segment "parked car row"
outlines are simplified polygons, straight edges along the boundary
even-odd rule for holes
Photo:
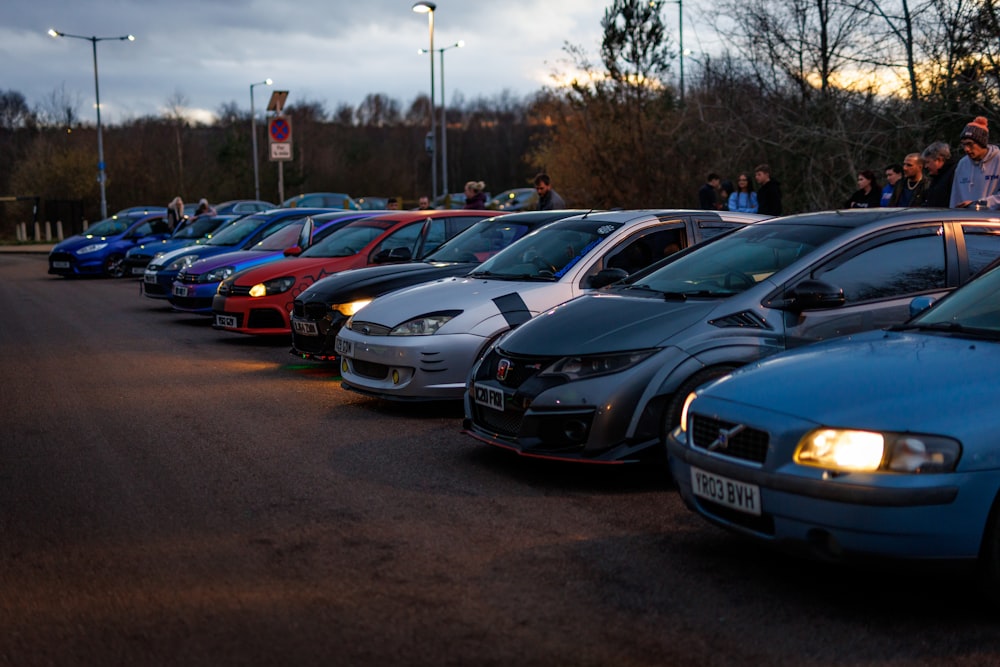
[[[463,432],[476,441],[524,456],[582,463],[615,464],[664,461],[686,504],[709,521],[761,541],[832,560],[874,556],[978,561],[986,588],[1000,592],[1000,446],[995,445],[992,372],[1000,367],[1000,218],[986,211],[931,209],[852,209],[773,218],[730,212],[673,210],[508,213],[457,210],[336,212],[290,208],[239,218],[200,245],[183,247],[152,259],[142,276],[145,296],[168,298],[175,309],[212,314],[215,329],[247,334],[290,336],[293,355],[338,365],[344,388],[383,401],[463,401]]]

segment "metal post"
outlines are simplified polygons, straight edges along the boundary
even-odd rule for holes
[[[445,79],[444,54],[446,47],[440,50],[441,101],[441,168],[442,188],[443,194],[447,197],[449,193],[448,180],[447,141],[446,135],[447,129],[446,111],[447,107],[445,91]]]
[[[254,178],[254,185],[255,199],[260,200],[259,172],[258,163],[257,135],[255,118],[254,95],[254,84],[250,84],[250,109],[251,121],[252,143],[252,155]]]
[[[685,100],[684,66],[683,26],[683,5],[682,0],[676,0],[679,8],[679,36],[680,58],[679,62],[680,66],[680,97],[681,105],[683,105]]]
[[[435,3],[423,0],[412,5],[412,10],[417,13],[428,13],[429,38],[430,84],[430,123],[429,142],[431,162],[431,178],[432,186],[431,195],[432,199],[437,193],[436,145],[435,122],[436,109],[435,102],[434,61],[433,55],[434,51],[434,13],[436,9]]]

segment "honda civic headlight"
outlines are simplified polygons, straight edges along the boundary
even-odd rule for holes
[[[109,244],[106,243],[96,243],[85,246],[81,248],[76,251],[77,254],[87,254],[95,252],[100,250],[104,248]]]
[[[640,363],[657,352],[657,349],[649,349],[610,354],[565,357],[548,366],[539,373],[540,376],[548,376],[559,375],[571,380],[577,380],[611,374],[623,371]]]
[[[953,471],[961,454],[961,445],[955,440],[938,436],[914,434],[825,428],[812,431],[799,442],[794,458],[797,463],[840,471],[874,471],[883,470],[893,472],[920,473],[944,472]]]
[[[165,268],[166,271],[180,271],[194,263],[196,256],[190,255],[184,255],[175,259],[169,264]]]
[[[367,304],[371,302],[372,299],[360,299],[348,303],[331,305],[331,310],[336,311],[347,317],[351,317]]]
[[[463,311],[446,311],[444,312],[428,314],[405,322],[392,329],[389,333],[390,336],[412,336],[431,335],[435,333],[446,323]]]
[[[200,276],[198,281],[203,283],[219,282],[231,276],[235,271],[235,267],[231,266],[224,266],[205,273]]]
[[[290,276],[270,280],[258,283],[251,287],[249,293],[250,297],[260,297],[282,293],[288,291],[295,284],[295,278]]]

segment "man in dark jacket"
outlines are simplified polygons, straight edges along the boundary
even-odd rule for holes
[[[765,164],[760,164],[755,168],[754,173],[755,179],[759,187],[757,193],[758,208],[757,212],[761,214],[773,216],[778,216],[782,215],[782,204],[780,186],[778,182],[772,179],[769,165]]]
[[[892,197],[889,203],[889,207],[912,207],[923,206],[929,181],[923,174],[923,162],[919,153],[910,153],[903,159],[903,178],[896,183]]]
[[[921,155],[924,165],[924,172],[930,176],[930,184],[925,190],[925,197],[922,206],[947,208],[950,204],[950,198],[956,163],[952,161],[950,148],[948,144],[942,141],[936,141],[925,148]]]
[[[719,204],[718,192],[721,182],[721,178],[719,174],[713,172],[708,174],[706,181],[701,187],[698,192],[699,202],[699,209],[704,210],[719,210],[723,207]]]

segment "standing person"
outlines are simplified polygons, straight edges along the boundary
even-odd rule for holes
[[[486,205],[485,183],[481,181],[470,181],[465,184],[464,192],[466,197],[463,209],[482,210],[486,208],[485,203]]]
[[[873,171],[869,170],[864,170],[859,172],[857,182],[858,188],[845,204],[845,208],[875,208],[880,206],[881,194],[877,181],[877,177]]]
[[[388,197],[386,205],[386,210],[399,210],[399,202],[397,198],[393,197]]]
[[[184,202],[180,196],[176,196],[167,206],[167,221],[171,231],[175,231],[179,229],[185,219],[184,210]]]
[[[431,210],[430,202],[428,196],[420,196],[418,200],[418,210]]]
[[[202,215],[213,215],[213,216],[217,214],[213,206],[211,206],[206,198],[201,198],[199,203],[192,217],[198,217]]]
[[[720,210],[722,207],[719,202],[718,193],[720,187],[721,177],[716,173],[712,172],[707,175],[706,182],[700,187],[698,192],[699,206],[700,210]]]
[[[955,164],[952,160],[950,146],[942,141],[936,141],[927,146],[921,154],[924,165],[924,171],[930,179],[925,195],[923,206],[949,208],[955,169]]]
[[[918,153],[910,153],[903,160],[903,172],[904,178],[897,182],[889,206],[894,207],[908,207],[922,206],[926,193],[928,181],[923,174],[923,162]]]
[[[780,216],[782,213],[782,200],[779,182],[771,178],[771,172],[768,164],[759,164],[754,171],[755,179],[759,187],[757,194],[758,206],[757,212],[763,214],[773,216]]]
[[[886,177],[887,183],[882,190],[880,202],[880,206],[885,207],[889,207],[896,185],[902,177],[902,165],[897,162],[886,167],[884,171]]]
[[[537,210],[554,210],[565,209],[566,205],[563,199],[551,186],[551,180],[548,174],[544,173],[538,173],[533,180],[538,198]]]
[[[987,209],[994,210],[1000,209],[1000,146],[988,144],[989,138],[988,126],[986,117],[977,117],[966,126],[960,136],[960,144],[966,155],[956,165],[949,206],[963,208],[985,200]]]
[[[737,178],[735,190],[730,194],[728,202],[728,210],[741,212],[758,213],[758,197],[747,173],[740,173]]]

